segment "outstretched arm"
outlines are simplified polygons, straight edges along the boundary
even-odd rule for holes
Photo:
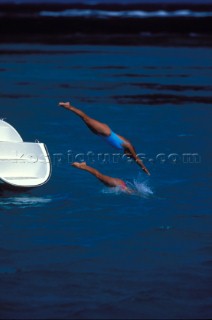
[[[124,146],[125,154],[134,159],[135,161],[142,169],[146,174],[150,175],[150,173],[146,167],[143,163],[142,161],[137,155],[135,151],[135,150],[131,144],[127,144],[129,145]]]

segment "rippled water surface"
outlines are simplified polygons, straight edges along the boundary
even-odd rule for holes
[[[91,46],[0,45],[0,117],[5,119],[17,129],[25,141],[40,141],[46,143],[52,160],[52,176],[48,184],[40,188],[21,192],[1,189],[0,194],[0,318],[23,319],[37,318],[92,319],[211,318],[211,272],[212,260],[211,239],[210,160],[211,110],[212,49],[206,48],[180,48]],[[76,115],[57,107],[58,101],[70,101],[91,116],[109,124],[113,130],[132,141],[136,149],[142,156],[151,173],[148,177],[125,158],[114,156],[115,150],[91,133]],[[105,188],[91,175],[70,166],[70,162],[84,160],[105,174],[123,179],[135,191],[132,196],[118,190]],[[196,162],[190,163],[184,153],[197,154]],[[105,154],[109,155],[109,161],[103,162]]]

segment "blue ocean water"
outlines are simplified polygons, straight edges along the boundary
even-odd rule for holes
[[[211,81],[212,75],[211,48],[167,47],[83,46],[15,45],[0,45],[0,117],[4,118],[17,129],[25,141],[39,140],[46,143],[52,160],[52,177],[46,186],[24,192],[1,191],[0,206],[0,317],[14,319],[44,318],[49,319],[130,319],[211,318],[212,313],[211,270],[212,262],[210,177],[211,98]],[[80,119],[73,114],[57,106],[59,101],[69,101],[93,117],[111,126],[113,130],[132,141],[138,153],[142,153],[145,164],[152,173],[149,178],[133,163],[112,154],[116,151],[90,132]],[[106,188],[92,176],[69,165],[72,160],[84,160],[105,174],[124,179],[137,193],[132,195]],[[190,163],[185,154],[195,154]],[[106,153],[110,160],[102,161]]]

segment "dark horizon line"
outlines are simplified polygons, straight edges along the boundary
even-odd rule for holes
[[[37,1],[35,0],[29,2],[28,0],[24,1],[19,1],[15,0],[11,1],[2,1],[0,0],[0,5],[18,5],[16,6],[23,5],[55,5],[87,5],[91,6],[100,5],[108,6],[115,5],[122,6],[149,5],[171,5],[169,6],[176,5],[191,5],[189,6],[198,5],[212,5],[212,4],[211,0],[204,0],[200,1],[200,0],[195,1],[189,0],[171,1],[171,2],[167,0],[156,1],[152,0],[146,0],[141,2],[139,1],[120,2],[116,0],[107,2],[99,0],[95,1],[82,0],[80,1],[75,0],[70,2],[66,1],[60,1],[60,3],[59,3],[55,0],[48,1],[48,0]]]
[[[99,2],[91,3],[85,1],[81,2],[74,1],[70,3],[66,2],[42,2],[44,3],[38,2],[0,2],[0,8],[10,8],[14,7],[25,8],[40,8],[44,7],[71,8],[75,7],[82,8],[88,7],[97,8],[151,8],[166,8],[164,9],[173,8],[183,8],[187,7],[191,8],[200,8],[202,7],[207,8],[212,7],[212,2],[192,2],[180,0],[180,2],[153,2],[145,0],[145,2],[118,3],[114,0],[114,2],[107,3],[103,2]]]
[[[178,1],[176,0],[172,1],[168,0],[146,0],[142,1],[136,0],[130,1],[125,0],[124,3],[119,0],[110,0],[107,2],[103,0],[79,0],[81,1],[73,0],[63,0],[59,3],[66,4],[73,4],[73,3],[77,4],[81,3],[90,4],[94,3],[97,4],[116,4],[116,3],[120,5],[121,3],[122,5],[129,4],[157,4],[179,4],[177,3],[184,4],[186,3],[191,4],[210,4],[212,0],[182,0]],[[45,3],[54,4],[58,4],[57,0],[31,0],[29,3],[29,0],[19,0],[17,3],[17,0],[0,0],[0,4],[40,4]]]

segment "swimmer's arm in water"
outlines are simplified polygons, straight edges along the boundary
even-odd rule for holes
[[[134,159],[135,161],[142,169],[146,174],[150,175],[150,173],[146,167],[143,163],[142,161],[137,155],[135,151],[135,150],[131,144],[122,145],[124,146],[124,153],[129,156],[129,157]]]
[[[123,190],[126,192],[126,193],[132,195],[130,194],[135,194],[135,191],[127,187]]]

